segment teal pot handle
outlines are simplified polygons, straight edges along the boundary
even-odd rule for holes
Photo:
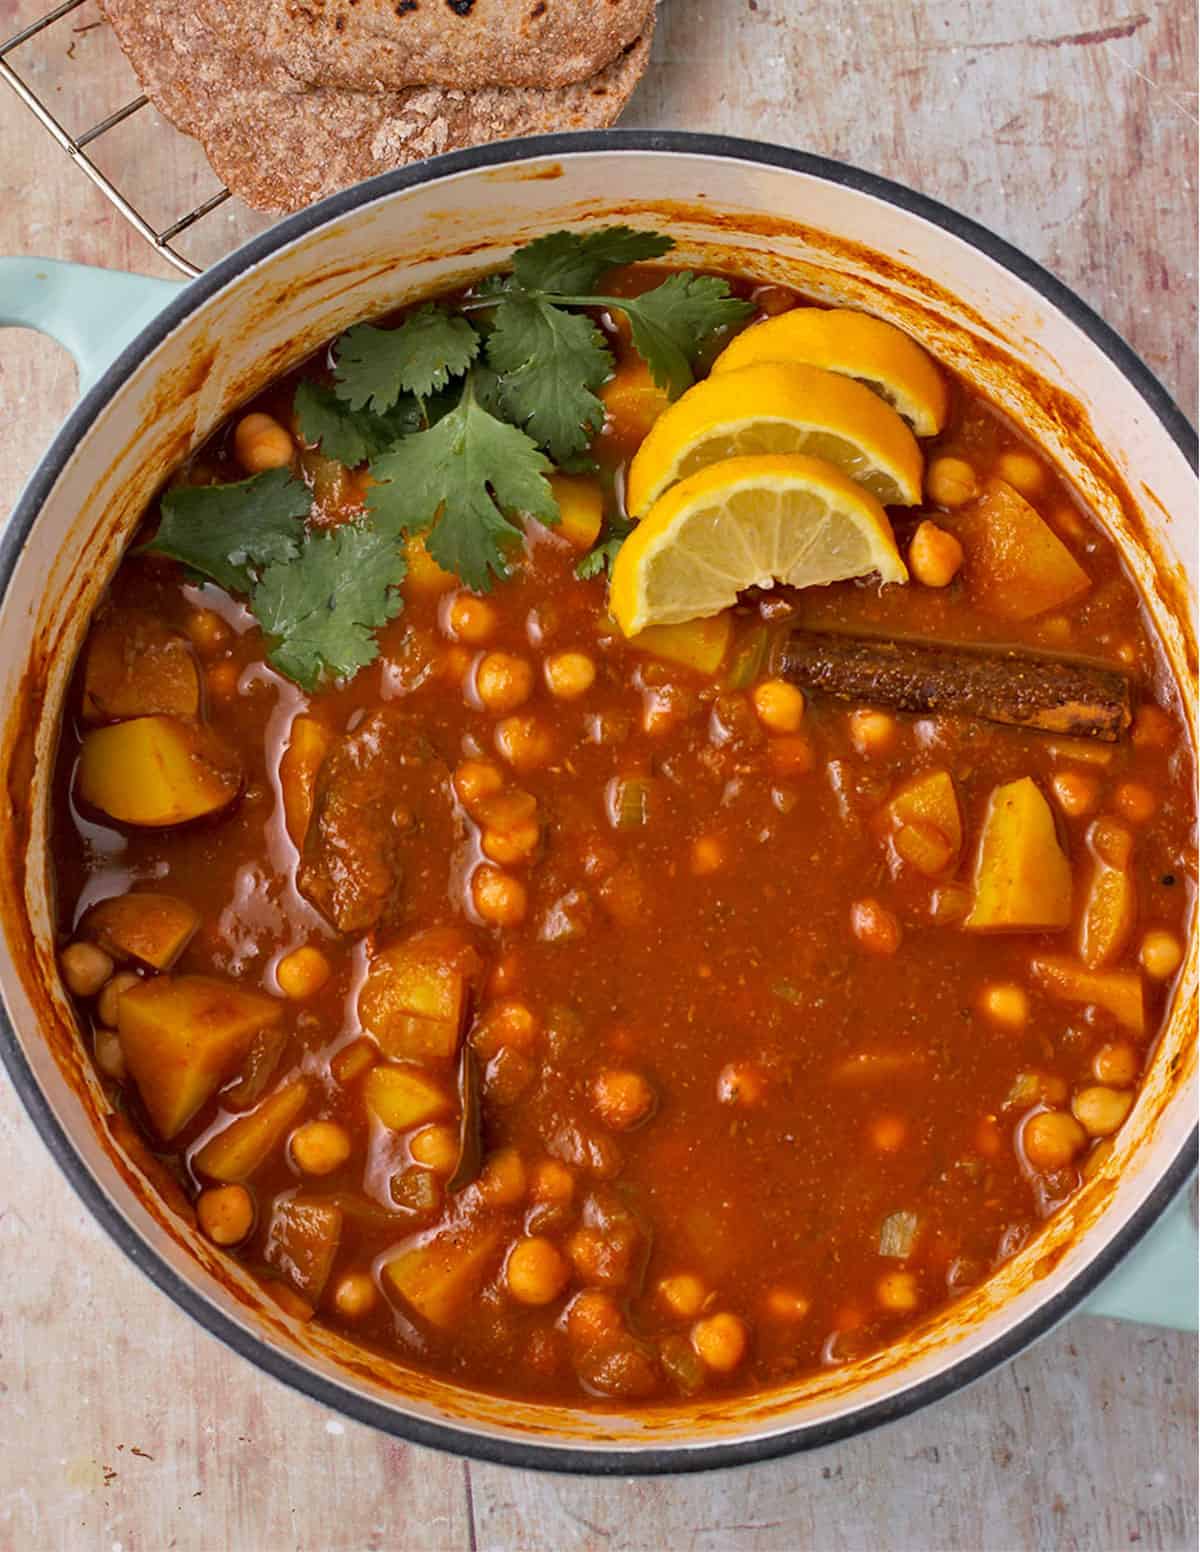
[[[1183,1193],[1151,1228],[1142,1241],[1086,1301],[1081,1309],[1089,1314],[1168,1327],[1184,1331],[1197,1331],[1200,1306],[1200,1246],[1190,1203],[1191,1189]]]
[[[69,350],[78,367],[80,395],[88,390],[120,352],[181,288],[179,283],[59,261],[24,256],[0,258],[0,327],[30,327],[48,335]]]
[[[78,365],[81,394],[88,389],[123,348],[180,289],[179,283],[40,258],[0,257],[0,326],[27,326],[46,333],[68,349]],[[1190,1330],[1197,1329],[1197,1237],[1186,1200],[1179,1201],[1157,1223],[1133,1255],[1120,1265],[1083,1306],[1087,1313]]]

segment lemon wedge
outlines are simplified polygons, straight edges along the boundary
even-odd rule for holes
[[[800,453],[735,457],[714,463],[678,483],[659,499],[619,550],[611,576],[609,606],[623,633],[629,637],[645,629],[713,615],[733,604],[740,591],[754,585],[807,587],[877,572],[884,582],[904,582],[908,577],[883,507],[875,497],[829,462]]]
[[[944,427],[948,411],[948,392],[945,380],[930,356],[899,328],[879,318],[855,310],[800,307],[751,326],[732,341],[712,364],[713,375],[773,361],[815,366],[855,379],[882,398],[906,420],[918,437],[933,437]]]
[[[629,514],[641,518],[670,486],[712,463],[743,455],[802,453],[822,458],[865,487],[884,504],[913,505],[921,499],[923,460],[918,444],[898,414],[861,383],[814,366],[768,363],[713,375],[688,390],[656,420],[629,465],[626,492]]]

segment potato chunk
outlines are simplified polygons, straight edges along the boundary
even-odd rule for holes
[[[116,959],[132,959],[160,971],[171,969],[199,926],[200,916],[188,903],[173,896],[146,892],[132,892],[102,901],[88,911],[80,924],[80,933],[97,943]]]
[[[94,730],[85,735],[78,765],[77,787],[80,798],[120,822],[137,826],[164,827],[183,823],[223,809],[237,797],[243,781],[238,756],[212,730],[171,716],[142,717]]]
[[[343,1220],[342,1210],[333,1203],[307,1200],[297,1196],[276,1198],[263,1251],[264,1259],[284,1275],[295,1290],[314,1306],[318,1303],[329,1277],[340,1242]]]
[[[464,1314],[468,1303],[480,1286],[504,1239],[504,1231],[499,1225],[473,1229],[465,1227],[450,1230],[424,1242],[402,1250],[384,1264],[383,1274],[394,1290],[410,1308],[434,1326],[447,1329]]]
[[[901,858],[929,876],[935,876],[953,867],[958,859],[962,842],[962,822],[953,780],[946,770],[936,769],[920,773],[903,784],[886,805],[885,812],[892,828],[893,845]]]
[[[203,976],[158,977],[126,990],[119,1003],[119,1038],[126,1064],[158,1133],[167,1140],[179,1132],[244,1058],[256,1033],[280,1020],[282,1009],[269,998],[242,990],[221,980]]]
[[[629,644],[636,649],[707,675],[715,675],[727,652],[733,629],[732,614],[726,611],[714,616],[673,624],[648,627],[631,638]]]
[[[86,649],[82,714],[85,723],[96,724],[159,714],[194,720],[199,714],[200,688],[196,662],[187,639],[152,616],[137,610],[109,615],[93,627]]]
[[[1145,1018],[1142,979],[1137,971],[1092,970],[1068,958],[1059,956],[1040,956],[1031,962],[1032,973],[1056,1000],[1096,1006],[1111,1013],[1118,1023],[1137,1036],[1145,1035]]]
[[[962,510],[952,526],[965,551],[964,580],[972,601],[985,612],[1009,620],[1023,620],[1061,606],[1087,591],[1091,584],[1089,576],[1037,511],[1013,487],[998,479],[990,479],[977,500]]]
[[[445,1115],[451,1108],[449,1096],[436,1080],[415,1066],[407,1064],[401,1066],[376,1066],[368,1074],[364,1084],[364,1097],[367,1109],[386,1126],[395,1131],[404,1131]]]
[[[974,903],[963,925],[969,929],[983,931],[1060,929],[1070,924],[1073,880],[1070,865],[1059,844],[1052,811],[1033,779],[1026,777],[997,788],[991,796],[976,863]]]
[[[252,1111],[237,1118],[208,1140],[190,1161],[199,1173],[221,1182],[232,1183],[245,1180],[265,1161],[303,1110],[309,1095],[309,1087],[305,1079],[296,1079],[266,1098]]]
[[[1130,867],[1133,844],[1133,833],[1117,820],[1106,816],[1096,820],[1088,830],[1088,846],[1094,860],[1080,930],[1080,958],[1089,969],[1098,969],[1116,960],[1128,942],[1135,926],[1137,909],[1136,890]]]
[[[450,1062],[457,1054],[466,1012],[469,976],[479,972],[479,956],[455,929],[433,929],[376,954],[359,997],[359,1018],[387,1056],[402,1060]]]
[[[286,827],[293,843],[302,850],[313,808],[316,781],[321,766],[334,740],[334,736],[326,726],[313,717],[301,714],[292,721],[288,743],[280,760],[279,772]]]

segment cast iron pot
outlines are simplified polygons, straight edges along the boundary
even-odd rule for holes
[[[1108,525],[1139,585],[1186,697],[1194,735],[1195,434],[1148,370],[1096,315],[1050,275],[983,229],[907,189],[831,161],[771,146],[707,136],[619,131],[514,141],[436,159],[355,187],[277,225],[185,287],[39,260],[0,260],[0,322],[34,325],[75,353],[86,392],[34,474],[0,540],[0,699],[9,808],[0,867],[0,989],[6,1009],[0,1051],[36,1127],[90,1210],[137,1265],[176,1303],[258,1366],[344,1414],[421,1443],[522,1467],[628,1474],[728,1466],[827,1443],[922,1407],[982,1375],[1075,1309],[1195,1324],[1195,1238],[1185,1209],[1174,1203],[1196,1159],[1196,949],[1193,941],[1157,1059],[1108,1164],[1096,1179],[990,1281],[885,1351],[753,1398],[701,1400],[632,1415],[511,1403],[354,1354],[334,1335],[291,1320],[162,1203],[104,1126],[105,1105],[56,974],[46,863],[48,792],[64,691],[90,615],[141,513],[165,475],[235,407],[347,325],[504,264],[515,246],[551,228],[623,222],[669,230],[680,261],[721,266],[892,318],[1026,426]]]

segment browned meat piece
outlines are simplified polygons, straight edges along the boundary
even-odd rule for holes
[[[332,748],[319,773],[313,817],[307,832],[297,883],[302,893],[343,932],[362,931],[400,916],[401,891],[415,908],[439,893],[445,899],[445,876],[456,837],[456,822],[448,767],[405,714],[389,707],[372,713]],[[414,864],[406,854],[417,850],[422,861]],[[435,866],[443,872],[440,880],[428,876]],[[420,849],[411,844],[420,836]]]

